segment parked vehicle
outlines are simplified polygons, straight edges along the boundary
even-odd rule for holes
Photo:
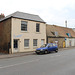
[[[35,54],[40,54],[41,53],[46,54],[52,51],[58,52],[58,46],[54,43],[50,43],[42,45],[39,49],[38,47],[35,52],[37,53]]]

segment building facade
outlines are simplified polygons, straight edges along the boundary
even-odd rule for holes
[[[56,43],[60,49],[61,48],[70,47],[75,46],[75,32],[70,28],[62,27],[54,25],[47,25],[46,29],[47,43]]]
[[[41,46],[41,45],[46,43],[46,24],[38,15],[34,15],[20,12],[17,12],[13,13],[14,14],[8,16],[2,20],[0,22],[0,26],[1,26],[4,28],[4,31],[2,28],[0,31],[1,31],[0,33],[3,32],[4,32],[4,35],[2,34],[1,36],[3,37],[0,37],[0,41],[4,42],[4,43],[0,45],[2,48],[0,49],[4,50],[7,50],[9,53],[22,52],[35,51],[35,49]],[[3,25],[3,22],[4,24],[4,26],[7,26],[5,27],[2,26]],[[8,33],[5,34],[5,32],[6,32]],[[4,22],[6,21],[6,23],[4,23]],[[5,41],[3,39],[4,37]],[[4,48],[5,45],[5,49]]]
[[[71,47],[75,46],[75,38],[66,38],[65,43],[66,41],[66,47]]]
[[[75,32],[75,28],[73,28],[74,33]]]

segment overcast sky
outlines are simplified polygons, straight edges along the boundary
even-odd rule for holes
[[[48,24],[54,25],[53,24],[55,25],[62,26],[66,27],[65,26],[65,20],[67,20],[68,26],[70,28],[75,28],[75,0],[0,0],[0,13],[4,13],[5,15],[6,16],[14,12],[19,11],[27,13],[29,13],[33,14],[38,15]]]

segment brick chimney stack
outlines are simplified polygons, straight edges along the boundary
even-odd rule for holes
[[[5,15],[1,13],[0,18],[1,19],[5,17]]]

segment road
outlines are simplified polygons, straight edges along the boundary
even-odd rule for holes
[[[57,53],[53,53],[42,55],[35,55],[37,54],[25,56],[12,58],[4,59],[0,59],[0,75],[75,75],[75,49],[67,49],[69,50],[64,50],[60,51]]]

